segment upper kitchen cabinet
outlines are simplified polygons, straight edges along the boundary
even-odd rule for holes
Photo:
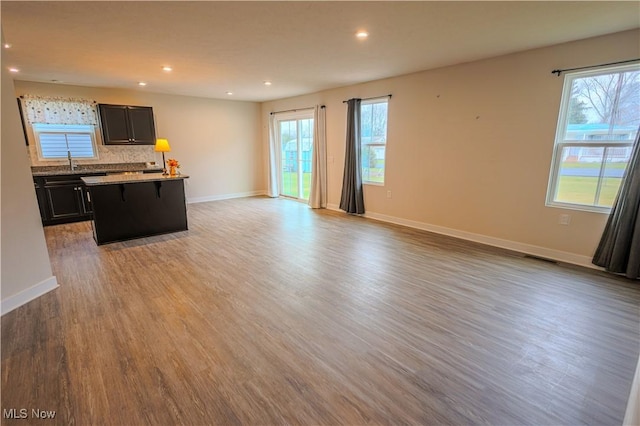
[[[119,105],[99,104],[99,112],[104,143],[107,145],[154,145],[156,140],[155,133],[155,128],[152,108],[148,107]]]

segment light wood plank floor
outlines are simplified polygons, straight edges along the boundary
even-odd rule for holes
[[[189,205],[190,231],[97,247],[87,223],[47,227],[46,234],[52,263],[60,288],[2,317],[2,408],[56,410],[55,424],[159,424],[383,424],[610,425],[621,424],[638,355],[640,287],[637,282],[582,268],[560,266],[472,243],[328,211],[314,211],[294,201],[250,198]],[[26,424],[24,420],[3,420],[3,424]]]

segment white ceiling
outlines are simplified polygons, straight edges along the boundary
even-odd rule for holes
[[[255,101],[271,100],[510,53],[640,27],[640,1],[464,2],[460,1],[310,2],[115,1],[97,2],[5,1],[1,2],[2,31],[6,42],[11,43],[4,65],[21,69],[15,79],[114,88],[124,88],[154,92]],[[371,35],[366,41],[356,40],[354,33],[365,28]],[[170,64],[175,70],[168,74],[160,68]],[[136,85],[138,81],[148,82],[144,89]],[[274,82],[269,88],[263,84],[266,79]]]

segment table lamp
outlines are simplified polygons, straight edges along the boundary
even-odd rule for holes
[[[158,152],[162,152],[163,168],[163,175],[168,175],[167,171],[165,157],[165,152],[169,152],[171,151],[169,143],[167,139],[157,139],[156,142],[155,147],[155,151]]]

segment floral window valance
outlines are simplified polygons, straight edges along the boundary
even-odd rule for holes
[[[93,125],[97,125],[97,116],[94,101],[70,98],[58,98],[27,95],[22,97],[24,115],[29,123],[50,124]]]

